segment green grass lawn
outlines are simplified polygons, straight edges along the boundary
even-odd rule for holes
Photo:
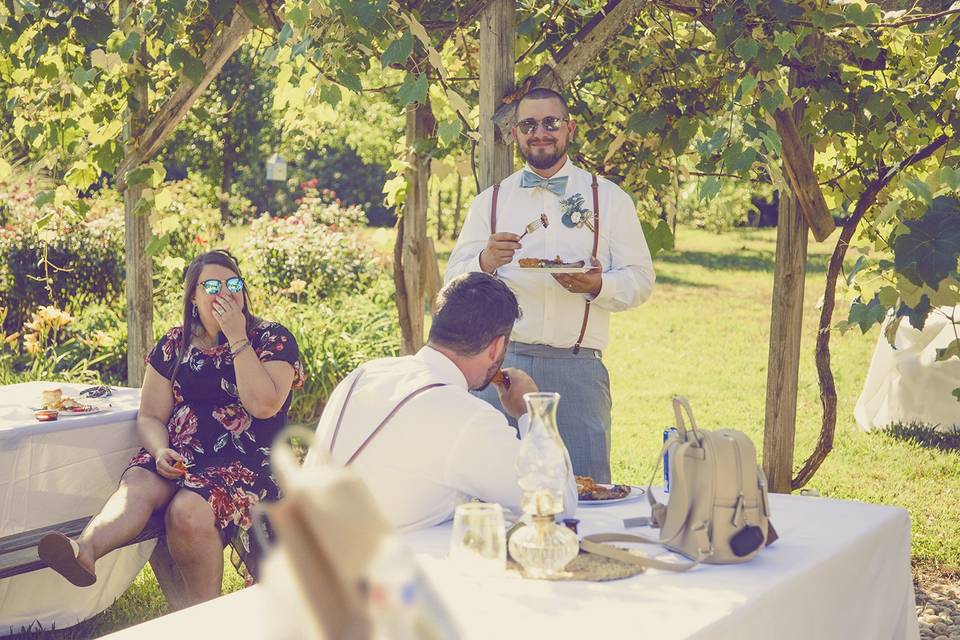
[[[720,235],[680,228],[675,251],[656,257],[658,282],[651,300],[637,309],[614,315],[610,347],[605,354],[613,386],[613,476],[618,482],[646,483],[661,446],[663,428],[672,424],[671,395],[680,394],[688,397],[703,428],[733,427],[749,433],[761,450],[775,237],[775,230],[743,230]],[[960,570],[960,452],[922,446],[882,433],[862,433],[854,423],[853,412],[877,338],[876,328],[865,336],[854,330],[842,336],[835,332],[832,340],[833,366],[839,398],[835,448],[809,486],[830,497],[899,505],[909,510],[913,526],[913,556],[918,568]],[[813,448],[822,421],[813,356],[813,343],[819,312],[814,308],[823,290],[827,257],[834,245],[811,243],[805,298],[804,327],[800,373],[795,464],[799,465]],[[94,637],[165,613],[167,607],[148,567],[133,586],[110,609],[91,621],[67,631],[66,638]],[[224,589],[233,591],[243,584],[228,565]],[[390,232],[377,231],[377,245],[390,249]],[[449,242],[437,248],[443,261],[449,254]],[[232,235],[230,246],[240,246],[239,234]]]

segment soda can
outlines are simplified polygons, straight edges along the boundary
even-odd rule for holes
[[[663,458],[663,465],[664,487],[665,493],[669,493],[670,489],[669,464],[669,451],[665,451]],[[663,431],[663,441],[665,444],[673,433],[677,432],[677,428],[671,427]]]

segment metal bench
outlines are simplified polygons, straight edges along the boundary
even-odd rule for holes
[[[93,516],[89,516],[0,538],[0,580],[48,567],[37,555],[37,545],[45,534],[57,531],[73,539],[77,537]],[[135,544],[140,542],[163,537],[164,531],[164,521],[162,513],[154,513],[141,532],[124,546]]]

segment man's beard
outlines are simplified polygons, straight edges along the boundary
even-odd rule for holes
[[[496,363],[492,364],[488,370],[483,383],[483,385],[472,390],[476,391],[484,391],[490,384],[492,380],[501,368],[506,355],[506,348],[503,353]]]
[[[567,147],[567,143],[554,139],[555,151],[551,152],[543,147],[539,148],[539,153],[534,151],[529,141],[525,150],[521,145],[520,152],[524,159],[534,168],[543,170],[551,167],[557,163],[566,153]]]

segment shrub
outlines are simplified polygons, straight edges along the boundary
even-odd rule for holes
[[[295,213],[302,217],[311,217],[315,223],[328,226],[335,230],[354,230],[365,225],[367,221],[366,215],[361,207],[354,205],[345,207],[334,191],[324,188],[318,188],[319,180],[314,178],[299,185],[303,191],[303,196],[297,200],[298,207]]]
[[[8,310],[3,329],[17,331],[37,307],[51,305],[77,313],[81,307],[96,303],[115,303],[124,291],[125,268],[123,203],[120,195],[112,189],[103,189],[83,202],[90,208],[81,219],[52,205],[37,209],[33,201],[40,186],[38,179],[18,177],[16,182],[0,183],[0,218],[4,225],[0,230],[0,305]],[[179,296],[184,265],[197,254],[208,249],[223,237],[216,190],[200,178],[165,183],[155,191],[151,227],[157,237],[151,250],[155,256],[155,273],[158,297],[168,297],[172,289]]]
[[[156,290],[159,297],[174,295],[179,299],[184,267],[197,255],[214,247],[223,237],[223,228],[217,190],[198,175],[191,175],[188,179],[165,183],[154,195],[155,208],[151,217],[151,229],[156,237],[155,270]]]
[[[289,294],[299,300],[301,296],[311,300],[326,298],[342,293],[361,292],[373,282],[377,269],[378,258],[354,232],[344,231],[342,225],[349,225],[352,214],[332,203],[319,207],[304,207],[295,214],[284,218],[273,218],[262,216],[253,222],[244,245],[243,255],[247,264],[246,273],[258,285],[271,294]],[[315,213],[320,216],[320,220],[314,217]]]
[[[116,347],[115,340],[102,331],[87,331],[84,327],[76,325],[74,317],[66,311],[51,305],[40,307],[33,311],[29,320],[24,323],[22,334],[23,355],[15,359],[11,371],[29,380],[66,380],[84,382],[101,382],[102,376],[98,366],[114,362],[117,357],[113,350],[105,347]]]
[[[262,314],[266,319],[280,322],[293,333],[298,343],[307,378],[304,388],[295,393],[290,415],[290,422],[312,423],[316,421],[336,385],[355,368],[368,360],[398,354],[400,346],[400,334],[393,303],[387,296],[377,295],[353,297],[343,295],[313,304],[297,304],[284,300],[271,303],[269,311]]]
[[[70,302],[115,301],[123,289],[124,267],[124,224],[122,207],[115,192],[104,192],[88,202],[91,207],[82,221],[50,205],[39,212],[28,190],[0,185],[0,199],[4,204],[4,214],[8,221],[0,231],[0,305],[8,310],[3,329],[9,332],[18,330],[35,309],[52,304],[63,309]]]
[[[219,195],[215,187],[197,175],[191,174],[188,179],[165,183],[158,189],[154,199],[155,207],[151,220],[151,227],[155,234],[165,238],[163,251],[158,255],[184,258],[188,261],[201,252],[208,250],[210,244],[215,243],[223,238],[221,214],[219,207]]]
[[[706,201],[700,199],[700,189],[703,185],[694,179],[681,184],[677,201],[678,211],[678,219],[681,223],[717,233],[748,224],[749,220],[759,215],[755,200],[767,199],[772,193],[772,188],[768,185],[741,184],[734,180],[723,180],[716,196]]]
[[[86,305],[71,305],[75,310],[74,321],[66,327],[66,338],[76,340],[79,347],[67,363],[72,364],[77,360],[86,358],[95,372],[106,382],[125,385],[127,381],[127,357],[128,347],[125,314],[125,299],[121,296],[115,304],[97,303]]]

